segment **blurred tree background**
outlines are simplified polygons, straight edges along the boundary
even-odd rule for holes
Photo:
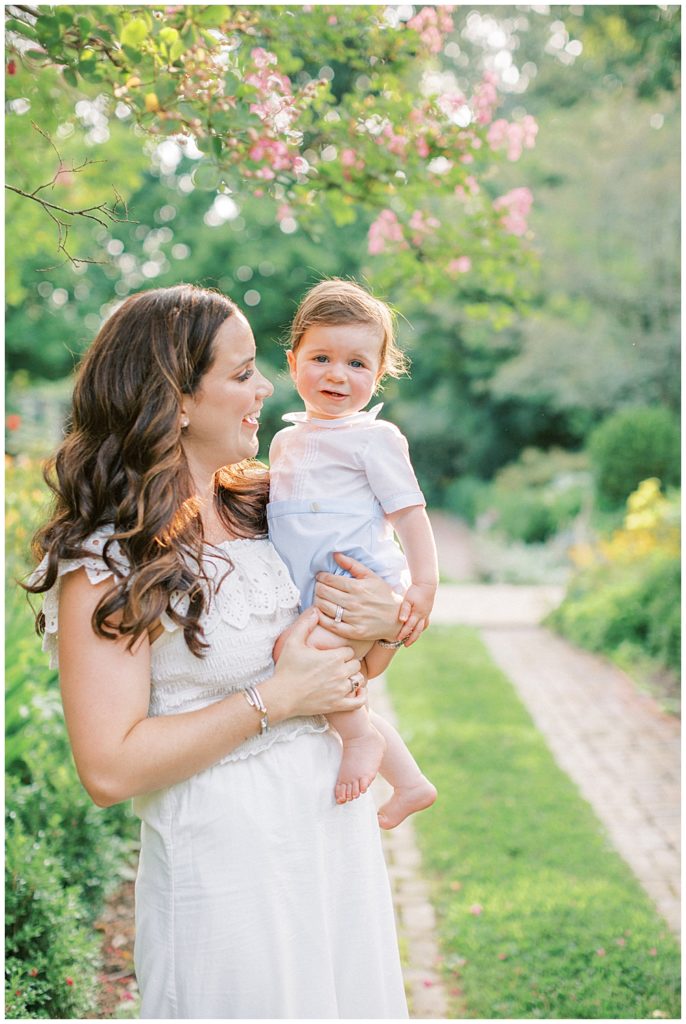
[[[528,446],[579,448],[595,424],[620,406],[656,403],[678,409],[679,69],[680,12],[676,6],[514,6],[448,8],[453,26],[433,45],[398,56],[397,80],[419,93],[429,79],[474,86],[486,72],[494,77],[502,104],[497,116],[518,121],[533,113],[539,125],[537,144],[516,162],[491,157],[481,185],[493,195],[526,185],[535,196],[524,237],[486,236],[493,258],[453,276],[427,243],[410,266],[402,249],[369,254],[368,228],[384,203],[354,205],[355,189],[331,171],[332,159],[319,165],[329,173],[311,211],[282,210],[290,200],[284,189],[255,195],[256,181],[217,179],[197,145],[182,145],[156,112],[142,83],[142,117],[132,100],[131,65],[113,86],[78,39],[70,66],[66,43],[80,13],[75,8],[50,8],[54,35],[41,38],[52,59],[41,59],[30,17],[11,23],[7,70],[7,182],[30,192],[59,172],[44,196],[73,209],[107,203],[122,220],[72,218],[67,250],[75,263],[57,251],[56,225],[37,202],[8,193],[6,341],[10,426],[51,406],[45,396],[67,392],[62,382],[114,303],[135,290],[187,280],[222,288],[247,310],[265,366],[280,387],[262,436],[262,451],[294,397],[283,373],[283,352],[277,344],[303,291],[322,275],[354,276],[365,281],[396,305],[401,315],[400,337],[413,362],[412,377],[386,388],[387,413],[409,434],[420,476],[433,504],[445,504],[450,483],[467,476],[486,480]],[[335,24],[345,10],[314,5],[302,8],[271,8],[261,30],[280,28],[302,80],[323,76],[340,108],[358,87],[360,52],[340,46],[342,36],[360,26]],[[457,254],[473,254],[479,230],[436,201],[434,209]],[[208,31],[247,8],[199,8]],[[390,11],[406,24],[425,8],[360,8],[367,15]],[[376,169],[368,167],[362,180],[372,192]],[[21,429],[11,431],[10,446],[21,446]],[[166,8],[177,18],[189,8]],[[133,35],[127,53],[142,45]],[[298,22],[288,34],[289,12]]]

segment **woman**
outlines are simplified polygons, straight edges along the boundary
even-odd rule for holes
[[[369,797],[338,807],[333,797],[341,747],[321,716],[363,705],[366,668],[348,647],[319,652],[305,643],[318,620],[343,636],[379,639],[397,634],[397,600],[384,583],[351,559],[340,560],[358,579],[328,575],[317,585],[317,605],[298,619],[275,669],[271,656],[274,641],[297,617],[298,593],[266,536],[267,476],[255,457],[260,409],[273,388],[255,367],[255,344],[248,322],[231,301],[216,293],[184,285],[132,295],[107,321],[83,361],[76,383],[70,429],[55,458],[56,512],[35,539],[36,553],[44,556],[29,589],[43,594],[44,646],[58,654],[65,717],[78,773],[93,800],[103,807],[132,797],[142,822],[140,863],[136,889],[136,963],[144,1018],[394,1018],[407,1016],[389,890],[373,805]],[[390,655],[375,650],[375,673]]]

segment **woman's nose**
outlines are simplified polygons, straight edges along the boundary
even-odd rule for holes
[[[274,391],[274,387],[270,380],[260,371],[258,371],[260,379],[258,382],[257,389],[265,398],[271,396]]]

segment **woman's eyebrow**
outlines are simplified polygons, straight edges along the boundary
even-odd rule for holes
[[[237,370],[245,366],[249,363],[254,361],[256,357],[256,352],[239,363],[232,366],[231,370]]]

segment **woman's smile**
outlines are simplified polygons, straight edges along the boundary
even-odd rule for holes
[[[223,323],[216,333],[213,343],[213,361],[195,394],[184,396],[183,407],[190,423],[182,436],[182,442],[196,486],[213,474],[221,467],[235,464],[257,455],[259,421],[264,399],[273,393],[273,386],[260,372],[255,364],[255,341],[248,322],[240,312],[236,312]]]

